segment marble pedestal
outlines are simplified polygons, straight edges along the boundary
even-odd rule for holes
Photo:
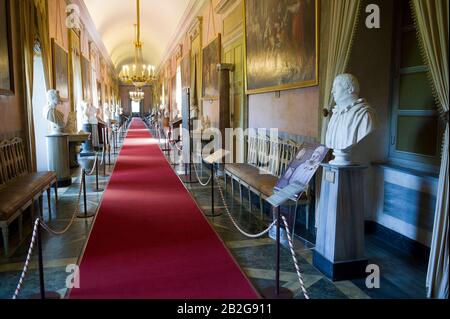
[[[48,135],[47,138],[48,164],[48,171],[55,171],[57,175],[58,187],[66,187],[72,184],[70,168],[69,153],[69,134],[57,134],[53,135]]]
[[[70,168],[75,168],[79,167],[78,158],[78,154],[77,149],[79,145],[86,142],[90,140],[90,134],[73,134],[69,135],[69,144],[70,164]]]
[[[319,222],[313,261],[314,266],[328,277],[334,281],[362,278],[367,276],[365,271],[368,263],[364,253],[364,196],[363,173],[367,166],[352,166],[344,167],[325,164],[322,183],[320,201],[317,214]]]
[[[83,131],[90,134],[91,138],[91,139],[85,141],[82,145],[82,151],[80,154],[81,157],[84,157],[95,156],[95,151],[94,146],[92,142],[92,138],[94,130],[97,130],[97,125],[89,124],[83,124]]]

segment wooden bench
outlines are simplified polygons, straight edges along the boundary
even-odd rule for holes
[[[284,174],[292,161],[300,150],[301,145],[291,140],[280,140],[272,141],[269,137],[264,135],[253,133],[248,136],[248,150],[246,163],[242,164],[225,164],[225,188],[227,188],[227,178],[231,177],[232,192],[234,195],[234,185],[233,180],[239,184],[240,201],[243,202],[242,189],[243,186],[249,190],[249,206],[251,211],[252,207],[251,196],[251,192],[259,196],[261,216],[263,215],[264,200],[273,195],[274,189],[278,181]],[[293,199],[295,205],[295,209],[294,213],[297,214],[298,205],[310,205],[311,201],[311,191],[309,187],[305,194],[304,194],[297,199]],[[309,221],[309,209],[307,209],[307,225]]]
[[[18,138],[8,141],[2,141],[0,144],[0,227],[2,232],[5,256],[9,258],[9,225],[18,218],[19,222],[19,238],[23,239],[22,226],[22,215],[25,210],[30,207],[33,209],[35,201],[39,199],[40,214],[42,217],[42,194],[47,191],[49,214],[51,214],[50,205],[50,189],[53,184],[55,187],[55,194],[57,199],[57,177],[55,172],[45,172],[31,173],[29,172],[22,139]]]

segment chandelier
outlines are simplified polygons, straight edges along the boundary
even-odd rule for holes
[[[130,98],[133,102],[141,102],[144,98],[145,94],[144,93],[140,88],[136,88],[136,90],[135,91],[131,91],[129,92]]]
[[[135,49],[135,61],[133,65],[124,65],[119,75],[121,81],[126,84],[133,84],[136,88],[140,88],[144,86],[152,83],[156,78],[155,71],[155,67],[152,65],[146,65],[143,63],[142,48],[143,44],[140,39],[140,1],[136,0],[137,4],[137,24],[135,25],[136,35],[136,39],[134,43]]]

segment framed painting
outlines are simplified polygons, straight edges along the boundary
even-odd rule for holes
[[[202,95],[203,99],[208,100],[213,100],[218,99],[219,95],[219,75],[217,69],[217,64],[221,63],[221,35],[218,33],[218,37],[211,42],[203,49],[202,68]]]
[[[182,85],[182,89],[190,88],[191,86],[191,76],[190,53],[184,57],[181,61],[181,69]]]
[[[68,69],[69,65],[68,64],[68,53],[56,43],[54,39],[52,39],[52,46],[53,68],[53,75],[54,87],[59,93],[62,101],[69,101],[69,90]]]
[[[10,5],[9,0],[0,0],[0,67],[0,95],[10,95],[14,94],[13,79],[12,54],[11,28],[10,9]]]
[[[246,61],[245,65],[246,81],[246,94],[253,94],[285,90],[304,87],[315,86],[319,84],[318,76],[319,28],[319,0],[244,0],[245,18],[245,39]]]
[[[82,73],[83,93],[83,99],[86,100],[91,100],[91,80],[90,82],[91,76],[91,71],[90,64],[89,60],[82,56],[81,61]]]

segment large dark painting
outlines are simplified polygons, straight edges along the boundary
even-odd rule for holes
[[[246,41],[246,56],[247,94],[258,93],[283,90],[318,85],[318,12],[319,0],[245,0],[245,11],[246,21],[245,25]]]
[[[9,0],[0,0],[0,94],[13,94],[13,81],[12,58],[11,36],[10,21],[9,4]]]
[[[182,89],[190,88],[191,86],[191,78],[190,53],[184,57],[181,62],[181,69],[182,85]]]
[[[60,96],[62,101],[67,101],[69,98],[68,68],[68,53],[62,48],[52,39],[53,64],[53,72],[54,86],[57,91],[59,91]]]
[[[89,60],[83,57],[81,59],[82,74],[83,94],[83,99],[86,100],[91,100],[91,71],[90,64]]]
[[[221,63],[221,37],[219,33],[218,37],[203,49],[202,86],[202,97],[205,99],[217,99],[219,96],[219,77],[217,69],[217,64]]]

